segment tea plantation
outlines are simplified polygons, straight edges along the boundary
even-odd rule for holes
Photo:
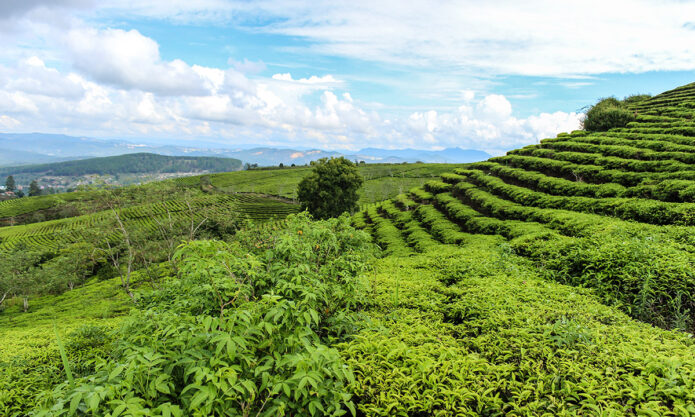
[[[361,167],[366,184],[360,212],[318,222],[301,213],[260,225],[236,222],[229,234],[220,220],[200,240],[177,235],[176,247],[156,262],[138,263],[135,244],[120,247],[119,259],[132,259],[137,268],[122,262],[110,269],[102,265],[87,282],[60,295],[46,292],[24,309],[20,290],[0,313],[0,370],[0,414],[12,416],[125,416],[479,416],[695,416],[695,164],[695,83],[652,97],[624,102],[631,122],[605,131],[574,131],[482,162],[455,167],[417,164]],[[216,207],[233,207],[220,213],[222,217],[238,212],[260,220],[287,216],[296,184],[309,171],[305,168],[240,172],[178,179],[175,186],[203,192],[161,202],[125,205],[114,211],[123,222],[113,233],[140,224],[142,230],[162,230],[161,224],[178,213],[186,225],[192,211],[215,219]],[[85,234],[108,210],[84,216],[0,228],[5,249],[48,247],[60,252],[77,230]],[[125,271],[132,273],[132,295],[123,291]],[[98,267],[117,253],[101,250],[109,256],[93,260]],[[370,183],[384,189],[365,198]]]

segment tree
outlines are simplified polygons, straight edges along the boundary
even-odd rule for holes
[[[322,219],[338,216],[344,212],[352,212],[357,208],[358,192],[364,181],[355,164],[343,157],[330,159],[324,158],[317,161],[312,161],[313,170],[308,176],[302,179],[298,186],[297,196],[303,210],[308,210],[315,218]]]
[[[6,189],[8,191],[15,191],[16,189],[16,184],[13,176],[11,175],[9,176],[8,176],[5,183]]]
[[[10,253],[3,254],[0,258],[0,307],[8,296],[21,296],[23,300],[23,306],[25,313],[29,307],[29,295],[37,293],[37,270],[36,265],[40,262],[41,256],[40,252],[33,251],[20,244]]]
[[[43,292],[56,294],[60,294],[67,290],[73,290],[75,286],[84,284],[95,266],[96,262],[95,258],[92,256],[94,249],[88,242],[76,242],[60,250],[57,256],[43,265]]]
[[[41,193],[41,189],[40,189],[36,180],[32,180],[34,181],[31,181],[29,189],[29,196],[39,196]]]

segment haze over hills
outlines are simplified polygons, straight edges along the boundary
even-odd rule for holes
[[[243,163],[257,164],[263,166],[283,164],[288,165],[303,165],[319,158],[344,156],[349,159],[368,162],[393,163],[412,162],[455,163],[478,162],[492,156],[480,150],[466,150],[458,148],[450,148],[439,151],[430,151],[411,149],[390,150],[377,148],[368,148],[352,153],[345,153],[316,149],[291,149],[248,145],[238,148],[218,148],[168,145],[158,145],[146,143],[136,143],[123,140],[110,140],[52,134],[34,133],[25,134],[7,133],[0,133],[0,166],[12,166],[109,156],[144,152],[170,156],[213,156],[240,159]]]

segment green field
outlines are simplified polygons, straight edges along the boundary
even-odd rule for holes
[[[222,173],[199,176],[185,177],[153,184],[127,187],[124,193],[134,195],[126,198],[126,205],[139,204],[158,188],[165,187],[175,196],[187,190],[197,192],[201,185],[201,179],[209,180],[216,194],[255,193],[283,197],[291,199],[296,197],[297,183],[312,170],[307,167],[278,169],[263,169]],[[416,186],[421,186],[425,182],[464,164],[370,164],[358,167],[365,181],[361,192],[359,204],[367,204],[385,200]],[[12,225],[42,221],[44,217],[58,218],[70,215],[75,212],[91,212],[103,209],[100,205],[101,194],[97,191],[67,193],[0,201],[0,225]]]
[[[118,278],[98,277],[65,294],[37,296],[25,314],[19,295],[0,314],[0,337],[9,346],[0,356],[0,412],[17,417],[35,409],[42,415],[187,415],[522,416],[695,416],[695,174],[695,83],[629,105],[636,120],[625,127],[602,132],[574,131],[484,162],[457,166],[416,164],[360,166],[365,181],[359,213],[325,221],[313,221],[300,214],[261,227],[244,225],[224,241],[200,240],[181,245],[172,259],[156,265],[156,280],[145,270],[135,272],[133,301],[122,291]],[[290,213],[297,182],[309,172],[307,168],[237,172],[178,179],[172,189],[207,190],[190,198],[197,210],[223,205],[261,220]],[[37,246],[49,246],[42,236],[64,236],[74,230],[87,230],[97,214],[0,229],[0,237],[8,248],[22,238]],[[132,224],[168,213],[186,213],[187,207],[176,199],[122,207],[121,216]],[[66,359],[61,359],[52,321],[68,341]],[[70,368],[77,374],[73,383],[66,375]]]
[[[359,204],[368,204],[384,200],[406,191],[415,186],[421,186],[427,181],[452,170],[465,164],[369,164],[359,166],[359,171],[365,181],[361,191]],[[296,198],[297,183],[312,170],[309,166],[292,168],[264,170],[257,170],[212,174],[208,176],[212,185],[222,192],[254,192],[280,196],[290,198]],[[201,176],[181,178],[174,180],[179,184],[184,184],[188,186],[199,186]]]

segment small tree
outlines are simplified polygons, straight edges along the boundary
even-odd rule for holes
[[[338,216],[344,212],[352,212],[357,208],[358,192],[363,183],[363,179],[359,173],[357,167],[350,161],[341,157],[332,159],[323,158],[317,161],[312,161],[313,171],[299,183],[297,193],[298,199],[303,210],[308,210],[315,218],[322,219]]]
[[[8,296],[20,296],[23,300],[23,306],[25,313],[29,307],[29,296],[38,292],[37,287],[37,270],[36,266],[39,262],[41,258],[41,254],[35,251],[30,250],[22,245],[18,245],[12,252],[4,253],[0,257],[0,307]]]
[[[6,189],[8,191],[15,191],[16,189],[16,184],[13,176],[11,175],[9,176],[8,176],[5,183]]]
[[[29,189],[29,196],[37,196],[41,195],[41,190],[36,180],[32,180],[34,181],[31,181]]]

